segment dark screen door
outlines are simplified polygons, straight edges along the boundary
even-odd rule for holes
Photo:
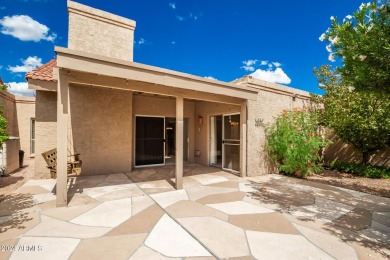
[[[163,117],[148,117],[136,116],[136,131],[135,164],[137,166],[151,165],[155,165],[164,164],[164,126],[165,122]]]

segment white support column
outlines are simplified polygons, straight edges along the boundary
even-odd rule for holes
[[[57,173],[56,196],[56,207],[62,207],[67,206],[67,144],[68,126],[69,104],[69,86],[66,75],[64,75],[64,71],[58,69],[57,98],[57,164],[56,169]]]
[[[242,177],[246,177],[247,175],[247,164],[246,166],[247,160],[247,101],[245,101],[241,104],[240,123],[241,127],[240,132],[240,176]]]
[[[182,189],[183,187],[183,139],[184,121],[183,116],[184,118],[184,104],[183,97],[176,97],[176,144],[175,167],[176,185],[176,189]]]

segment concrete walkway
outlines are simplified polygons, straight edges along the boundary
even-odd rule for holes
[[[52,192],[55,185],[55,180],[31,180],[0,203],[0,259],[211,259],[387,259],[390,255],[390,199],[370,195],[303,180],[275,175],[270,175],[243,179],[218,169],[188,163],[185,167],[184,190],[173,189],[174,167],[170,166],[155,168],[141,169],[128,173],[83,177],[69,178],[69,204],[67,208],[55,208],[55,196]]]

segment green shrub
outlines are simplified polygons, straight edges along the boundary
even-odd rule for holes
[[[0,107],[0,150],[2,147],[2,143],[7,140],[8,140],[9,136],[6,131],[7,126],[7,122],[3,115],[2,108],[3,110],[3,106],[1,104]],[[0,83],[0,91],[6,91],[7,86]],[[1,149],[0,151],[1,153]]]
[[[322,170],[320,151],[327,143],[322,137],[320,133],[320,127],[318,121],[317,114],[312,111],[299,109],[292,111],[284,111],[283,114],[276,118],[276,122],[268,127],[266,128],[267,140],[266,149],[270,158],[276,165],[281,172],[305,178],[309,173],[316,173]]]
[[[337,162],[333,162],[329,165],[331,170],[337,170],[355,175],[370,178],[377,178],[390,179],[390,169],[382,166],[375,166],[366,164],[348,163],[341,162],[335,161]]]

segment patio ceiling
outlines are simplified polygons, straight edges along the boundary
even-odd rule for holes
[[[57,55],[57,64],[60,69],[66,69],[68,82],[72,85],[79,85],[97,87],[105,87],[113,89],[120,89],[167,96],[180,96],[187,99],[203,100],[215,102],[234,104],[240,104],[244,101],[249,100],[256,100],[258,92],[255,88],[212,80],[187,74],[160,68],[106,57],[68,49],[59,47],[55,47]]]

